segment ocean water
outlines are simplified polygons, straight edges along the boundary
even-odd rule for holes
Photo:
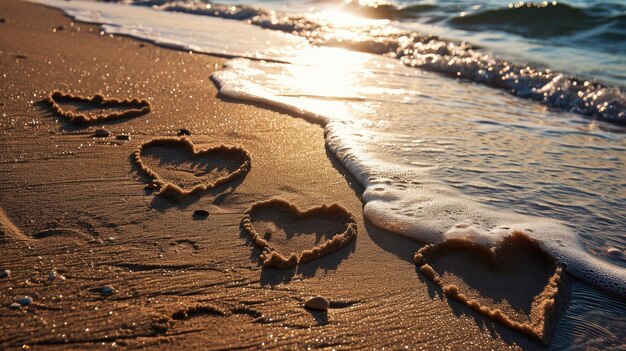
[[[559,328],[573,328],[581,340],[608,316],[623,313],[626,292],[626,109],[626,6],[620,1],[585,1],[521,3],[446,1],[355,2],[335,1],[233,1],[223,5],[204,1],[131,1],[125,4],[72,1],[40,1],[61,8],[79,20],[102,24],[105,32],[137,37],[172,47],[233,57],[222,70],[211,77],[224,96],[285,108],[306,119],[324,125],[327,146],[366,189],[363,198],[365,216],[377,226],[428,244],[452,237],[469,237],[490,244],[517,230],[525,232],[566,265],[566,271],[594,287],[575,290],[593,306],[591,295],[606,302],[607,312],[587,316],[583,310],[570,310]],[[596,338],[598,348],[625,338],[617,332],[615,337]],[[572,348],[562,337],[552,348]]]

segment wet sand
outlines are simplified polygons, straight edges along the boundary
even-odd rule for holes
[[[225,59],[167,49],[122,37],[102,35],[96,26],[73,23],[58,11],[14,0],[7,0],[0,5],[0,85],[0,270],[11,270],[10,277],[0,279],[0,348],[34,347],[84,349],[118,346],[176,349],[305,349],[382,349],[466,349],[543,348],[540,344],[444,296],[439,288],[420,272],[412,257],[422,244],[379,230],[363,219],[360,187],[325,148],[322,127],[277,111],[221,99],[208,76],[222,65]],[[303,209],[338,202],[357,219],[357,239],[332,252],[291,269],[277,270],[261,266],[260,252],[240,223],[250,205],[278,196]],[[181,129],[190,131],[189,139],[198,150],[224,145],[242,147],[252,156],[248,172],[197,192],[174,198],[160,195],[158,189],[145,188],[154,178],[139,168],[133,153],[144,143],[157,138],[177,137]],[[44,100],[55,90],[88,98],[98,94],[111,99],[147,99],[152,106],[149,114],[76,126],[66,117],[57,115]],[[240,165],[222,164],[206,169],[190,156],[175,158],[176,153],[156,150],[146,162],[157,175],[185,179],[226,177]],[[289,222],[288,229],[275,228],[284,236],[273,242],[275,250],[305,251],[330,238],[336,225],[319,218],[297,227],[298,218],[275,218]],[[304,309],[304,300],[318,294],[331,300],[327,313]],[[34,300],[28,307],[8,308],[16,299],[26,295]],[[263,225],[272,229],[272,210],[262,216]],[[97,128],[107,129],[109,137],[94,137]],[[206,210],[209,216],[194,215],[196,210]],[[65,106],[83,111],[84,106]]]

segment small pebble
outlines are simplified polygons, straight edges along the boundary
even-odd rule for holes
[[[149,190],[151,191],[155,190],[159,188],[158,184],[154,183],[149,183],[151,184],[147,184],[144,188],[145,190]]]
[[[110,136],[110,132],[108,130],[101,128],[95,130],[94,135],[96,137],[106,137]]]
[[[113,294],[117,292],[117,291],[113,286],[109,285],[105,285],[99,289],[99,292],[103,295],[108,296]]]
[[[0,23],[6,23],[6,19],[4,18],[0,18]]]
[[[1,272],[0,273],[0,278],[10,278],[11,276],[11,271],[7,269]]]
[[[183,128],[178,131],[178,136],[190,136],[191,134],[191,132],[187,129]]]
[[[17,299],[16,300],[17,303],[23,306],[27,306],[31,304],[32,304],[33,300],[30,296],[24,296],[24,297]]]
[[[610,247],[605,251],[608,256],[614,258],[620,258],[624,255],[622,250],[612,247]]]
[[[65,29],[65,26],[64,25],[60,25],[57,27],[56,28],[57,31],[61,31]]]
[[[209,216],[209,212],[207,210],[199,209],[197,210],[195,210],[193,214],[194,217],[200,217],[205,218]]]
[[[127,141],[132,139],[131,138],[130,135],[124,134],[120,135],[117,135],[116,138],[118,140],[123,140]]]
[[[325,298],[321,296],[317,296],[311,298],[306,301],[304,305],[305,307],[310,309],[326,311],[329,307],[330,305],[329,301]]]
[[[21,307],[21,305],[19,303],[15,302],[11,303],[8,307],[11,309],[17,309]]]

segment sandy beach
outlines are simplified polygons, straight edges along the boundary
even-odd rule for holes
[[[223,349],[542,349],[546,346],[449,298],[418,269],[413,257],[423,244],[377,228],[363,217],[362,188],[325,147],[323,127],[285,113],[220,97],[209,76],[225,62],[224,58],[173,50],[124,37],[105,35],[97,26],[74,22],[57,10],[16,0],[5,0],[0,6],[0,233],[0,271],[10,270],[0,281],[0,349],[64,349],[145,348],[218,350]],[[460,287],[485,295],[480,300],[503,310],[521,322],[528,322],[532,300],[555,270],[533,252],[514,258],[507,272],[491,272],[488,280],[472,279],[475,269],[453,269],[464,265],[463,254],[440,263],[450,272],[457,272]],[[331,215],[321,210],[304,217],[284,206],[266,207],[251,221],[259,233],[283,256],[312,249],[346,229],[350,214],[356,221],[356,238],[287,270],[264,267],[259,258],[262,252],[242,225],[243,214],[254,204],[276,197],[282,198],[303,211],[314,206],[340,204],[349,214]],[[44,100],[55,90],[88,98],[100,93],[106,99],[145,99],[151,107],[147,114],[77,125],[56,114]],[[320,295],[331,301],[327,312],[304,309],[306,299]],[[60,107],[88,115],[96,113],[81,102],[64,102]],[[168,181],[188,190],[199,184],[205,187],[187,194],[165,188]],[[518,290],[502,277],[519,274],[525,286]],[[536,263],[531,279],[519,262]],[[106,107],[95,109],[108,115],[125,107]],[[25,295],[33,299],[25,304],[11,305]],[[219,151],[220,144],[231,148],[232,156]],[[138,165],[134,152],[145,144],[139,155],[143,166]],[[95,137],[96,129],[105,129],[109,136]],[[165,138],[182,146],[152,142]]]

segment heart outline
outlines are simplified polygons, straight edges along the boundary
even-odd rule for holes
[[[276,197],[268,200],[253,203],[246,211],[242,219],[242,227],[251,237],[253,243],[263,251],[259,258],[264,266],[277,269],[288,269],[303,263],[309,262],[318,258],[336,251],[345,246],[350,242],[356,239],[357,233],[357,226],[356,219],[350,211],[337,203],[329,205],[324,204],[311,207],[303,211],[293,203],[283,199]],[[346,216],[345,231],[335,234],[332,239],[326,240],[310,249],[303,250],[299,254],[294,252],[290,253],[289,257],[285,257],[269,244],[254,227],[251,214],[256,210],[263,208],[269,208],[280,206],[285,208],[299,219],[303,219],[316,214],[323,214],[337,212]]]
[[[134,152],[135,164],[146,174],[153,179],[153,183],[157,185],[160,189],[156,195],[171,195],[174,197],[191,195],[209,190],[246,174],[251,169],[251,156],[249,152],[242,147],[222,144],[203,149],[197,149],[194,143],[187,137],[162,137],[149,140],[140,145]],[[181,145],[195,156],[217,151],[227,153],[237,153],[241,155],[243,160],[238,169],[224,176],[218,178],[211,183],[206,182],[195,185],[192,189],[185,189],[172,182],[167,180],[160,176],[143,162],[141,158],[141,153],[146,147],[155,146],[169,146],[173,144]]]
[[[559,304],[564,297],[565,283],[565,277],[564,272],[560,265],[556,264],[554,272],[541,292],[533,298],[530,314],[530,322],[519,323],[500,310],[482,305],[476,300],[469,298],[454,284],[446,285],[441,277],[429,263],[429,258],[435,258],[442,257],[447,252],[469,250],[476,250],[485,257],[491,260],[497,260],[499,250],[508,242],[513,242],[517,240],[522,240],[544,252],[538,243],[522,232],[516,231],[504,238],[493,247],[489,247],[472,241],[467,238],[451,238],[439,243],[426,245],[418,250],[414,256],[414,260],[422,273],[439,287],[444,295],[457,301],[469,308],[508,327],[520,332],[543,344],[549,344],[549,331],[553,324],[552,318]]]
[[[74,95],[69,93],[63,93],[57,89],[49,94],[45,101],[50,105],[55,114],[61,117],[68,118],[70,122],[75,124],[103,122],[139,116],[149,113],[152,109],[151,103],[144,99],[140,99],[136,98],[132,99],[106,99],[102,94],[97,94],[90,98],[78,95]],[[101,114],[91,117],[83,113],[78,113],[71,111],[64,111],[57,101],[80,102],[91,104],[96,104],[105,107],[126,104],[134,107],[120,112],[114,112],[107,114]]]

